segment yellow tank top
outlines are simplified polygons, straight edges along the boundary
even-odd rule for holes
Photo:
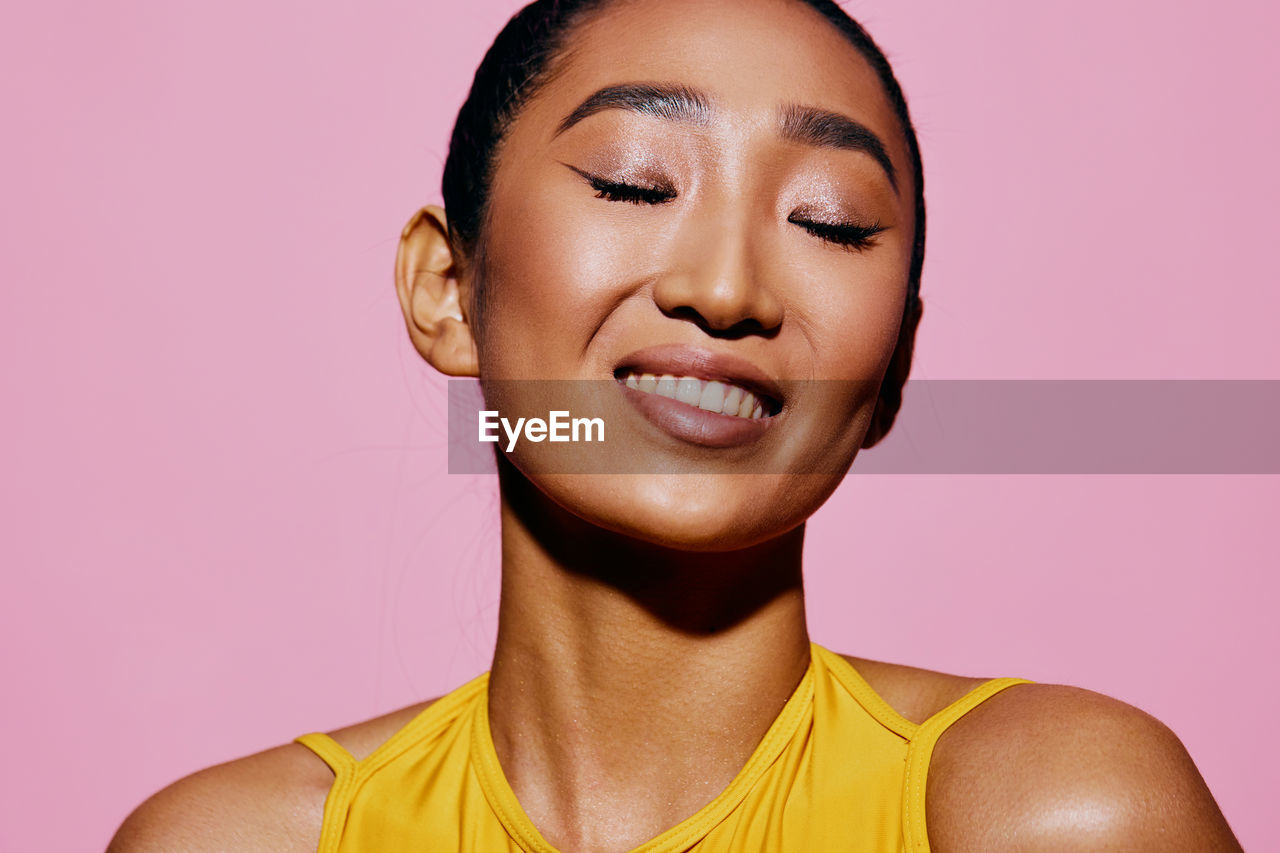
[[[844,658],[812,643],[810,664],[803,678],[738,775],[714,800],[685,820],[636,848],[631,853],[760,853],[764,851],[808,851],[864,853],[920,853],[929,851],[924,808],[925,782],[931,753],[939,736],[961,716],[997,692],[1027,679],[999,678],[984,683],[919,725],[897,714]],[[397,851],[508,853],[557,853],[527,818],[500,768],[487,721],[487,672],[433,703],[364,759],[357,761],[329,736],[315,732],[296,739],[331,766],[336,778],[326,799],[319,853],[391,853]]]

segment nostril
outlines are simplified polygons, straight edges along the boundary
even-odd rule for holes
[[[718,323],[708,318],[704,314],[689,306],[681,306],[670,309],[664,309],[664,314],[675,319],[680,319],[692,322],[713,338],[733,340],[749,336],[758,336],[770,338],[777,334],[778,327],[768,328],[755,317],[748,317],[728,323],[722,322]]]

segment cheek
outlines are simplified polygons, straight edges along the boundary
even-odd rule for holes
[[[636,278],[638,260],[653,256],[653,244],[641,224],[603,215],[598,202],[584,192],[556,191],[543,193],[514,186],[500,196],[495,192],[486,245],[484,330],[480,342],[482,371],[494,376],[525,375],[552,376],[576,375],[573,366],[581,360],[584,350]]]
[[[823,374],[834,378],[861,381],[878,381],[887,368],[897,343],[903,314],[904,301],[903,290],[892,283],[887,286],[870,288],[851,306],[848,314],[852,319],[846,327],[826,330],[831,339],[819,349],[827,363],[823,367]]]
[[[803,404],[812,417],[807,419],[808,430],[798,437],[805,459],[818,470],[829,470],[833,462],[843,465],[854,457],[870,424],[882,382],[898,342],[907,288],[906,258],[896,245],[886,241],[873,252],[843,256],[836,254],[825,262],[815,262],[808,298],[793,305],[792,319],[805,331],[813,361],[809,376],[818,381],[803,383]]]
[[[907,292],[906,255],[895,245],[887,243],[870,252],[843,257],[838,256],[812,268],[810,284],[804,288],[807,297],[792,304],[792,320],[808,337],[814,360],[811,377],[827,380],[878,381],[886,369],[897,343]]]

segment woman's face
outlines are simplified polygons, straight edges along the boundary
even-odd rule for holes
[[[914,228],[912,171],[897,121],[873,70],[841,34],[816,12],[791,0],[649,0],[614,4],[574,32],[552,78],[512,122],[495,167],[485,239],[485,297],[475,334],[489,409],[547,415],[538,384],[494,380],[571,379],[556,407],[574,412],[575,387],[605,389],[587,414],[604,417],[608,450],[631,474],[617,476],[565,474],[554,459],[576,446],[520,441],[507,457],[553,500],[587,521],[652,542],[689,550],[726,550],[756,544],[792,529],[816,510],[838,484],[864,438],[902,320]],[[689,403],[672,398],[645,374],[675,376]],[[749,406],[725,415],[725,405],[750,391],[761,402],[759,419]]]

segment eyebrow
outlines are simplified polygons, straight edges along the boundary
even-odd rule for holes
[[[684,86],[642,83],[630,83],[605,87],[592,94],[562,121],[556,131],[557,136],[591,115],[610,109],[624,109],[664,119],[699,124],[705,123],[711,112],[709,100],[701,93]]]
[[[704,94],[687,86],[655,83],[625,83],[598,89],[561,121],[553,136],[558,136],[588,117],[608,109],[623,109],[668,120],[702,125],[708,121],[712,111],[710,99]],[[899,190],[896,171],[881,139],[866,126],[842,114],[809,106],[792,104],[784,106],[780,114],[780,131],[784,139],[815,147],[839,150],[859,151],[870,155],[882,167],[896,194]]]
[[[882,166],[896,194],[898,187],[896,171],[880,138],[866,126],[844,115],[816,108],[789,104],[782,111],[782,136],[793,141],[818,147],[842,150],[860,151],[869,154]]]

